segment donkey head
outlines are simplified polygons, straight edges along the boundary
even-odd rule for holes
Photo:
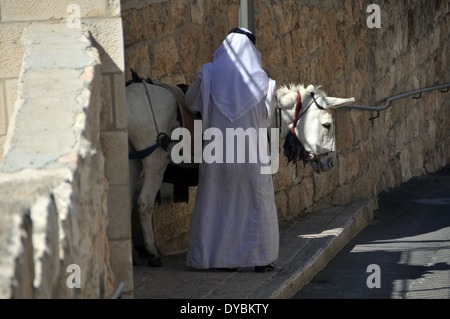
[[[285,153],[289,161],[296,161],[298,157],[312,166],[315,172],[319,173],[327,171],[333,167],[336,155],[335,140],[335,124],[333,120],[333,111],[338,108],[349,104],[355,101],[354,98],[342,99],[344,98],[329,97],[319,88],[311,85],[306,88],[301,85],[291,85],[288,87],[282,86],[277,92],[277,99],[279,108],[281,108],[281,136],[286,136]]]

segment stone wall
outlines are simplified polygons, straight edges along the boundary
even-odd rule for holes
[[[239,0],[215,0],[211,1],[199,0],[121,0],[124,30],[126,78],[131,79],[129,69],[134,68],[144,77],[151,77],[155,80],[172,83],[191,83],[195,80],[202,65],[206,62],[212,60],[216,48],[222,43],[224,35],[233,27],[238,25],[239,15]]]
[[[355,96],[356,104],[381,106],[388,97],[421,88],[450,82],[450,72],[448,68],[449,16],[448,1],[401,1],[380,3],[381,15],[381,28],[368,28],[367,20],[373,11],[366,12],[368,7],[374,1],[308,1],[307,5],[299,1],[260,0],[256,6],[255,32],[267,72],[281,84],[293,82],[321,85],[330,96],[348,97]],[[450,96],[436,91],[416,100],[411,98],[394,102],[388,110],[380,113],[379,119],[369,120],[375,113],[352,110],[340,110],[337,114],[336,127],[338,158],[338,168],[320,176],[312,173],[310,168],[290,167],[284,169],[274,177],[277,193],[277,204],[280,217],[288,219],[302,212],[326,206],[345,203],[364,198],[370,198],[415,176],[439,169],[450,161],[450,136],[448,128]]]
[[[131,252],[131,238],[128,163],[127,123],[125,102],[123,34],[120,4],[119,0],[98,1],[94,0],[61,0],[57,1],[47,0],[36,1],[24,0],[0,0],[0,71],[0,158],[6,138],[6,133],[10,126],[16,98],[18,94],[18,80],[24,54],[22,38],[23,30],[32,24],[39,23],[45,24],[64,23],[69,28],[88,28],[91,39],[100,56],[102,79],[101,83],[100,142],[104,157],[105,174],[109,185],[107,197],[108,219],[107,236],[108,234],[111,263],[117,284],[122,281],[125,285],[123,296],[132,296],[133,282]],[[53,78],[45,81],[48,88],[52,88],[61,79]],[[63,106],[66,102],[63,96],[58,102]],[[37,119],[41,119],[45,113],[35,115]],[[65,39],[59,39],[63,44]]]
[[[449,51],[449,10],[447,1],[400,1],[380,3],[381,13],[381,28],[369,28],[366,22],[371,12],[367,13],[367,8],[373,1],[354,0],[332,1],[261,0],[255,2],[255,32],[257,39],[257,47],[262,53],[263,64],[268,73],[279,85],[293,82],[321,85],[330,96],[349,97],[354,96],[357,104],[381,106],[388,97],[415,89],[450,82],[447,56]],[[450,161],[449,95],[438,92],[425,94],[421,99],[398,100],[376,120],[368,121],[375,113],[352,110],[340,110],[337,115],[337,135],[338,167],[325,174],[317,175],[308,167],[287,165],[283,155],[280,160],[280,171],[274,176],[277,209],[281,221],[325,206],[348,203],[359,199],[376,197],[378,193],[406,181],[413,176],[435,171]],[[129,67],[135,68],[143,76],[173,83],[192,83],[203,64],[212,61],[214,51],[221,43],[230,29],[238,24],[238,1],[217,0],[165,1],[144,1],[122,0],[127,77]],[[169,194],[155,213],[155,228],[158,245],[162,253],[173,253],[185,249],[195,189],[191,189],[191,205],[171,204]]]
[[[65,24],[32,24],[24,30],[24,58],[18,84],[18,99],[11,117],[3,159],[0,168],[0,298],[102,298],[111,294],[114,287],[114,278],[109,259],[109,247],[106,231],[108,220],[106,205],[108,186],[105,176],[104,159],[100,146],[101,75],[99,54],[90,42],[88,32],[80,29],[68,29]],[[78,275],[80,288],[71,287],[77,280]],[[70,265],[79,267],[76,274]],[[49,83],[53,83],[50,90]]]

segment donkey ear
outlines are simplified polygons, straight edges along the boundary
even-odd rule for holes
[[[315,91],[315,86],[311,84],[306,88],[306,92],[310,94],[310,93]],[[320,88],[320,87],[321,86],[317,87]]]
[[[282,86],[277,90],[276,94],[278,102],[281,107],[292,107],[296,102],[297,97],[297,93],[284,86]]]
[[[355,102],[355,101],[354,97],[348,98],[327,97],[326,97],[324,97],[324,98],[326,102],[326,108],[339,108],[350,104]]]

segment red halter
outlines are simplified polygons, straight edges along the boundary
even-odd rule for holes
[[[295,112],[295,116],[293,125],[291,129],[294,134],[296,135],[295,129],[298,121],[299,119],[299,114],[302,107],[301,96],[301,95],[300,91],[298,91],[296,107]]]

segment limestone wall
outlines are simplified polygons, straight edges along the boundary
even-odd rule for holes
[[[330,96],[349,97],[354,96],[358,105],[382,105],[387,97],[423,87],[450,82],[448,65],[449,21],[449,10],[447,1],[400,1],[380,3],[381,15],[381,28],[369,28],[366,22],[371,12],[367,13],[367,8],[373,1],[357,0],[331,1],[260,0],[255,2],[255,33],[265,69],[280,85],[295,82],[321,85]],[[409,99],[397,101],[376,120],[369,121],[370,112],[340,110],[336,119],[337,128],[338,167],[323,175],[315,175],[310,168],[286,166],[286,161],[281,154],[280,170],[274,177],[277,207],[280,220],[288,219],[324,206],[346,203],[363,198],[370,198],[415,176],[436,170],[450,162],[449,95],[434,91],[417,100]],[[212,61],[213,54],[231,28],[238,24],[238,1],[225,0],[157,1],[122,0],[127,77],[129,67],[135,68],[143,76],[173,83],[192,83],[203,64]],[[185,249],[195,189],[191,189],[191,205],[172,205],[169,194],[155,213],[155,230],[159,247],[163,253],[171,253]]]
[[[307,84],[320,84],[329,95],[344,97],[354,96],[358,105],[383,105],[386,98],[416,89],[450,82],[450,72],[448,68],[449,16],[448,1],[401,1],[380,3],[381,15],[381,28],[369,28],[367,20],[373,11],[366,9],[373,1],[309,1],[307,6],[300,1],[283,1],[265,0],[256,5],[255,31],[266,69],[270,75],[280,83],[299,82]],[[448,128],[450,96],[436,91],[416,100],[410,98],[393,102],[391,108],[381,113],[378,119],[368,121],[375,113],[356,111],[338,111],[336,125],[338,160],[338,168],[319,176],[300,165],[296,171],[291,167],[274,176],[276,182],[278,211],[281,218],[289,218],[301,212],[324,206],[346,203],[363,198],[373,197],[382,191],[406,181],[412,177],[439,169],[450,160],[450,136]]]
[[[109,248],[106,230],[108,219],[106,206],[108,185],[105,175],[104,159],[100,146],[101,75],[99,54],[90,42],[88,32],[77,29],[69,29],[63,24],[32,24],[24,30],[24,58],[18,84],[18,96],[15,109],[11,116],[3,160],[0,167],[0,298],[101,298],[111,294],[114,287],[114,278],[109,259]],[[76,274],[71,265],[78,267]],[[73,287],[78,282],[80,287]]]
[[[224,36],[234,26],[238,25],[239,17],[239,0],[215,0],[211,1],[199,0],[121,0],[124,31],[126,75],[127,79],[131,78],[129,71],[130,67],[136,69],[140,75],[171,83],[191,83],[195,80],[202,65],[206,62],[212,60],[216,48],[222,43]]]
[[[22,35],[25,28],[36,23],[45,24],[63,23],[68,28],[88,28],[94,47],[98,50],[101,64],[101,87],[97,92],[101,92],[100,125],[100,146],[104,156],[104,170],[109,186],[106,199],[108,214],[107,236],[109,240],[110,260],[116,283],[123,282],[125,286],[123,296],[132,296],[133,285],[131,251],[131,237],[129,196],[127,126],[125,103],[123,34],[120,4],[119,0],[98,1],[94,0],[42,0],[38,1],[20,0],[0,0],[0,158],[5,143],[7,130],[11,127],[15,101],[18,95],[18,80],[24,54]],[[48,76],[42,80],[50,91],[61,79]],[[63,95],[67,92],[62,90],[58,105],[64,106],[67,102]],[[45,120],[45,112],[36,114],[36,120]],[[65,44],[65,39],[60,37],[61,46]],[[45,60],[50,64],[54,61]],[[89,250],[82,253],[89,254]],[[42,149],[42,154],[47,150]]]

